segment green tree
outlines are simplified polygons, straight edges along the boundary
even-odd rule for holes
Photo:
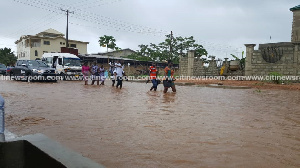
[[[194,36],[182,38],[184,37],[173,37],[170,35],[166,35],[166,39],[162,42],[158,44],[149,43],[151,44],[149,45],[145,45],[143,44],[139,45],[140,49],[136,52],[140,55],[141,55],[149,57],[152,61],[157,59],[157,57],[160,61],[167,60],[171,60],[175,63],[179,63],[179,60],[180,56],[185,56],[187,55],[187,51],[191,50],[195,50],[195,57],[200,57],[204,55],[206,56],[208,52],[204,49],[202,45],[196,43],[196,42],[193,37]]]
[[[10,66],[14,65],[17,60],[17,58],[14,54],[10,48],[6,48],[6,47],[4,48],[0,48],[0,63],[2,63],[6,65],[6,66]]]
[[[116,42],[115,38],[113,36],[109,36],[105,35],[100,37],[99,36],[99,41],[98,41],[100,46],[102,47],[106,47],[107,49],[107,53],[108,51],[108,49],[116,50],[120,50],[119,46],[118,48],[117,46],[115,42]]]

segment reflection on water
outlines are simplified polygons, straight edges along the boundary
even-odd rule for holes
[[[111,87],[110,81],[106,81],[106,86],[84,86],[82,82],[72,82],[60,81],[56,83],[32,83],[8,81],[0,81],[0,93],[6,100],[6,121],[8,130],[19,135],[38,133],[42,133],[94,160],[109,167],[260,167],[300,167],[299,155],[300,151],[300,117],[299,92],[283,91],[263,91],[259,93],[251,90],[212,88],[188,86],[177,86],[177,93],[170,92],[163,94],[161,85],[156,93],[148,91],[150,86],[143,83],[124,82],[122,90]]]

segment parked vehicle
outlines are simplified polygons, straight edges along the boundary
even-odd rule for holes
[[[35,80],[52,81],[57,82],[55,70],[54,68],[47,67],[49,66],[45,63],[41,61],[33,60],[18,60],[15,67],[11,69],[9,74],[12,77],[16,80],[25,80],[30,81]]]
[[[6,74],[9,75],[10,74],[10,70],[15,67],[10,66],[7,66],[6,70]]]
[[[58,75],[65,76],[74,76],[78,77],[83,75],[82,74],[81,69],[82,69],[81,65],[80,58],[75,55],[68,53],[44,53],[42,56],[42,61],[46,62],[50,67],[55,68]]]
[[[5,65],[0,63],[0,74],[5,75],[6,75],[6,69],[7,69]]]

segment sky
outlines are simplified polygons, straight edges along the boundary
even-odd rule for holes
[[[230,54],[234,54],[241,58],[242,53],[245,49],[244,44],[261,44],[266,43],[291,42],[292,17],[292,13],[289,9],[300,4],[298,0],[225,0],[126,0],[14,0],[1,0],[0,11],[1,20],[0,29],[0,48],[9,47],[16,53],[16,45],[13,43],[23,35],[34,35],[47,29],[52,28],[65,34],[66,32],[66,12],[61,10],[70,10],[69,21],[69,39],[89,42],[88,47],[88,53],[106,52],[105,48],[99,46],[98,40],[100,36],[107,35],[113,36],[116,40],[117,46],[124,49],[129,48],[133,50],[138,50],[140,44],[148,44],[153,43],[157,44],[164,41],[166,35],[172,31],[174,36],[188,37],[193,36],[197,43],[203,45],[208,52],[208,55],[213,55],[221,59],[228,57],[231,58]]]

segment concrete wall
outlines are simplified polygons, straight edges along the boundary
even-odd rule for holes
[[[291,41],[294,42],[300,42],[300,10],[297,10],[293,11],[293,19],[292,30]]]
[[[18,168],[25,167],[23,168],[30,167],[35,167],[54,168],[52,167],[61,168],[67,168],[63,164],[56,160],[52,158],[44,152],[39,149],[27,141],[15,141],[13,142],[6,142],[0,143],[0,156],[1,154],[0,163],[0,167],[3,168]]]
[[[206,72],[206,76],[218,76],[219,74],[219,69],[217,68],[217,64],[215,60],[215,57],[211,57],[213,58],[209,61],[209,66],[207,68]]]
[[[63,146],[57,142],[50,139],[42,134],[36,134],[34,135],[29,135],[4,142],[0,142],[0,167],[3,168],[104,168],[104,166],[93,161],[88,158],[84,157],[79,153],[77,153]],[[101,155],[101,151],[99,151],[99,155]]]
[[[199,58],[195,58],[194,61],[193,74],[191,75],[196,76],[205,76],[206,74],[207,68],[202,65],[204,65],[204,61],[203,60]]]
[[[300,75],[300,62],[299,43],[294,43],[287,42],[283,43],[260,44],[258,50],[254,50],[255,44],[246,44],[246,55],[245,76],[268,76],[272,72],[277,72],[283,75],[288,76],[296,76]]]
[[[209,66],[207,67],[204,66],[204,63],[202,59],[194,57],[195,53],[195,51],[189,51],[188,53],[188,57],[182,57],[180,58],[179,69],[179,75],[184,76],[218,76],[219,74],[219,70],[214,56],[212,58],[209,63]]]
[[[187,57],[182,57],[180,58],[179,69],[180,75],[184,76],[188,76],[188,61]]]

